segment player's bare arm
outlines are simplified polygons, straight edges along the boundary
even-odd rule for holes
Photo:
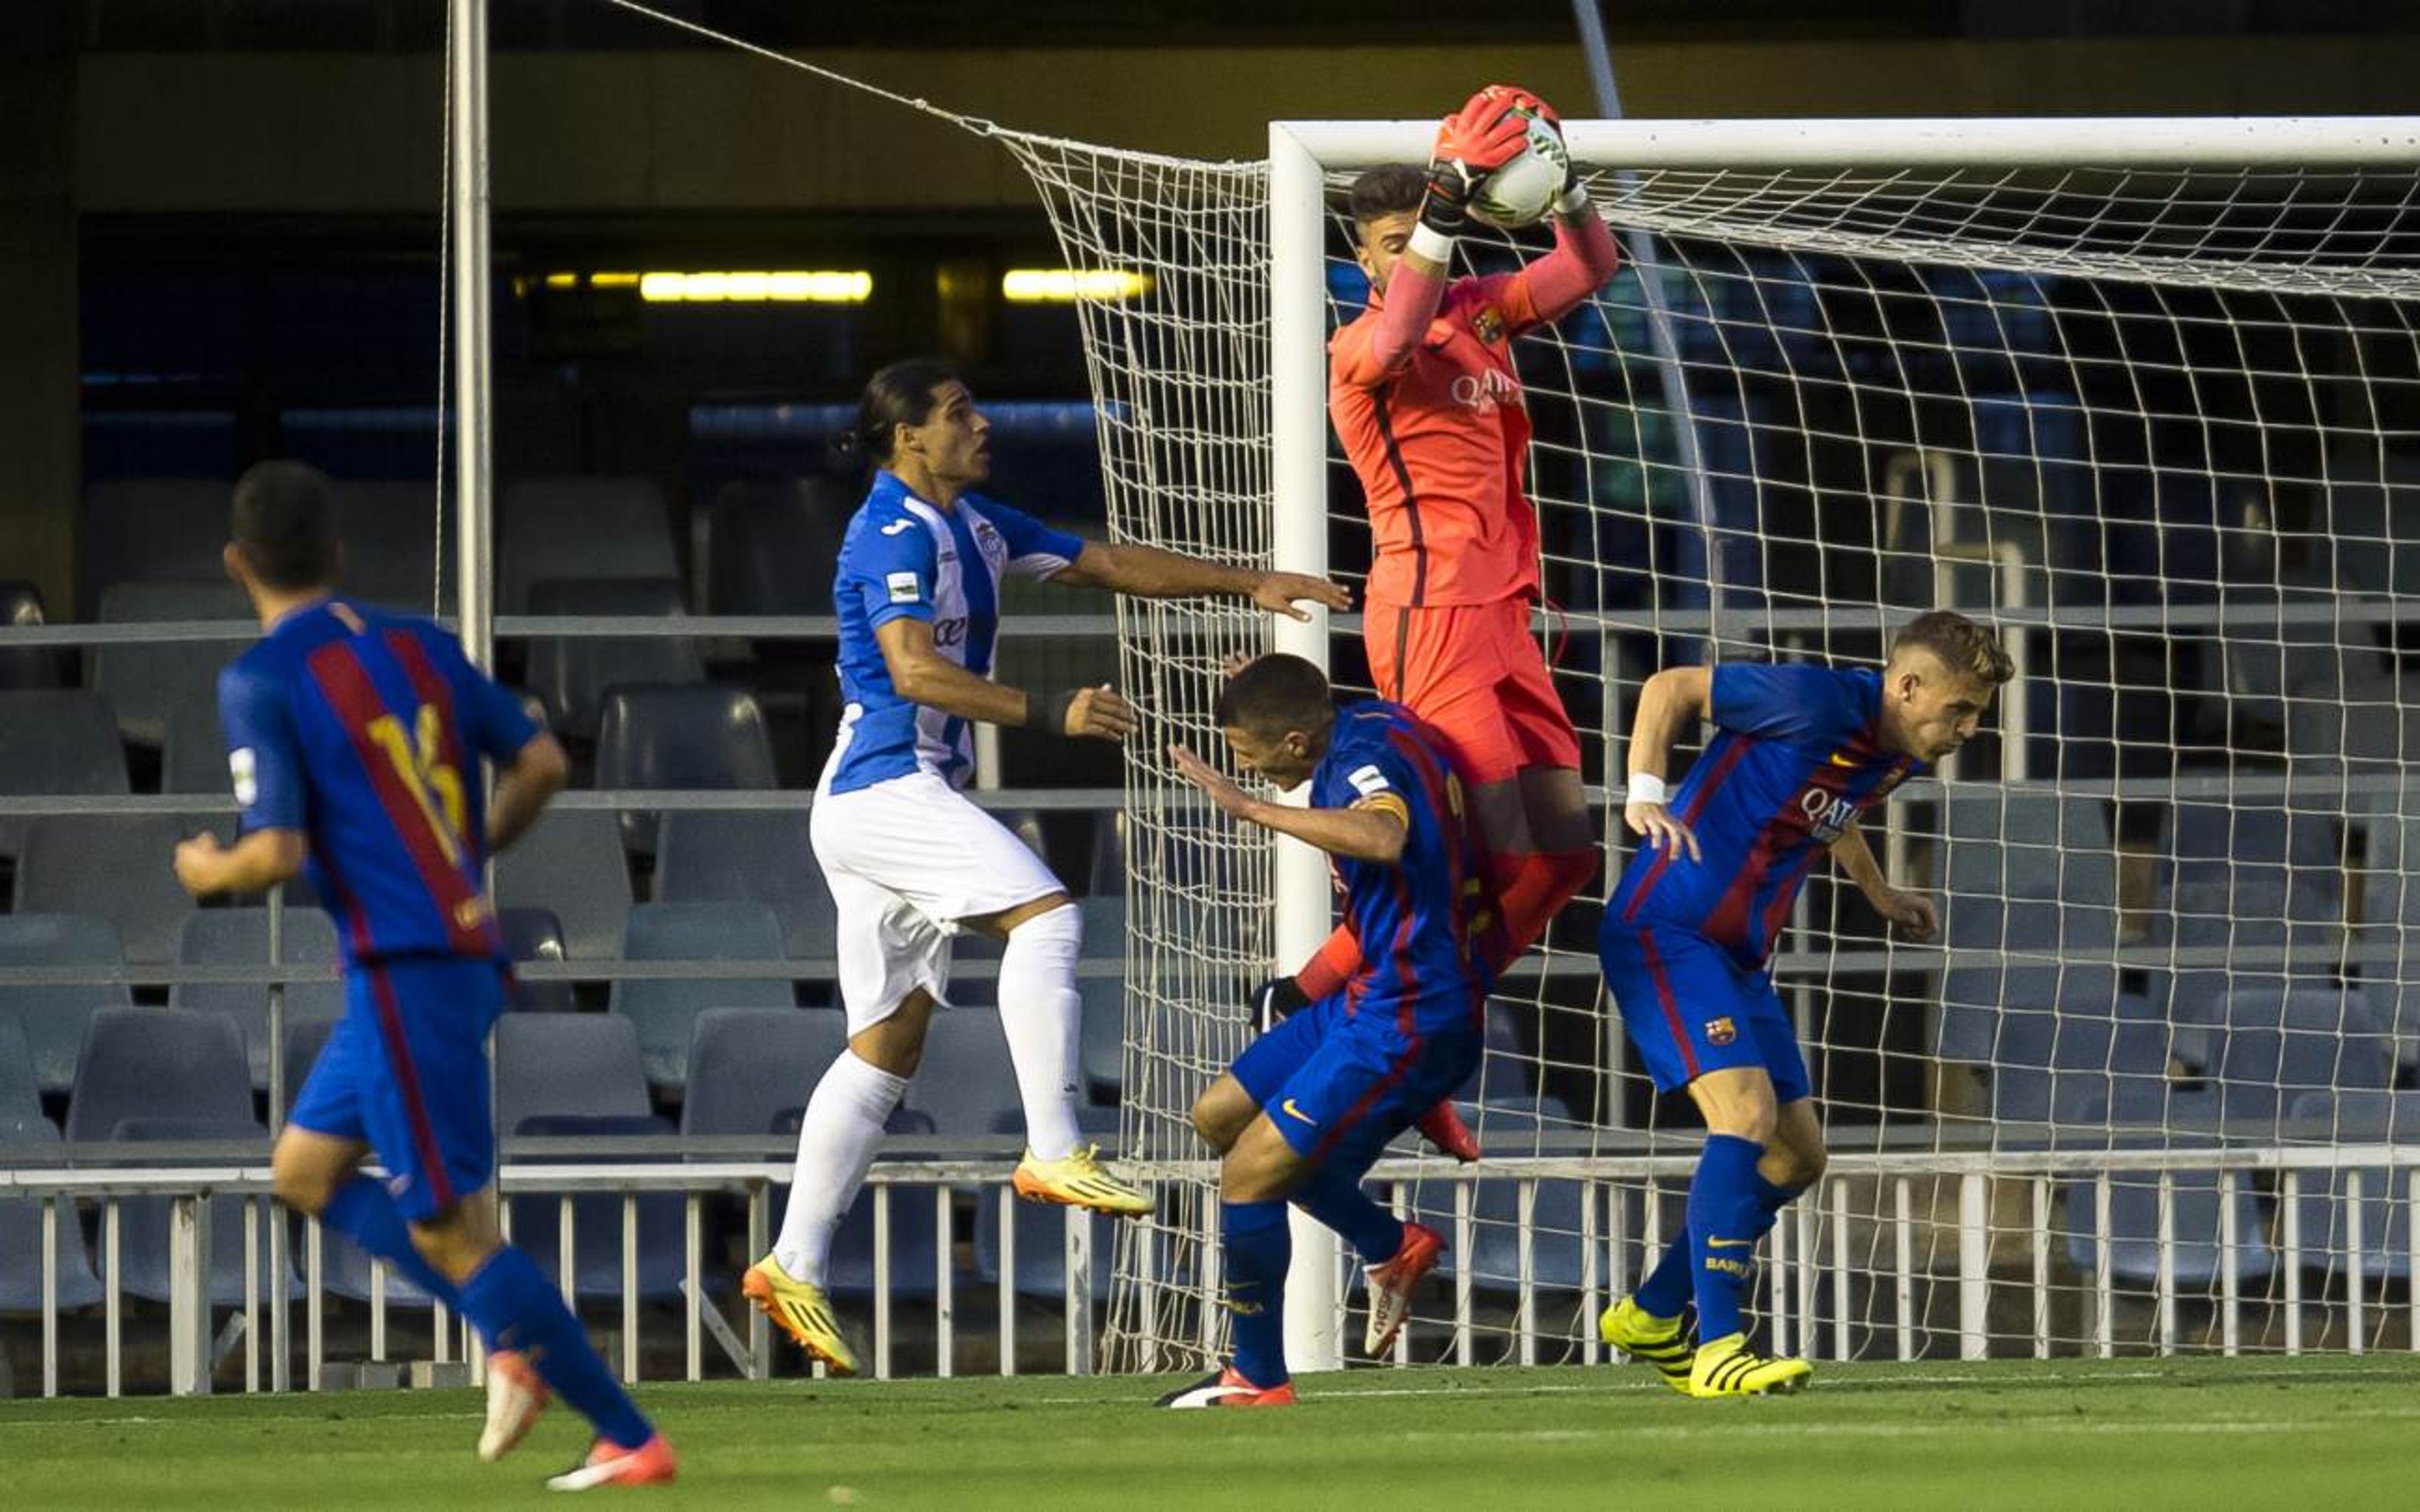
[[[1673,747],[1683,733],[1705,717],[1712,700],[1712,671],[1702,667],[1669,668],[1652,676],[1642,688],[1628,748],[1628,781],[1623,821],[1652,848],[1666,844],[1678,845],[1694,862],[1702,859],[1698,841],[1691,829],[1669,811],[1665,776]]]
[[[180,884],[196,899],[229,893],[257,892],[302,874],[308,854],[307,837],[299,829],[271,828],[252,831],[231,847],[223,845],[214,834],[207,832],[180,841],[174,855],[174,871]]]
[[[499,852],[516,841],[534,823],[546,805],[569,779],[569,761],[561,745],[551,734],[543,731],[523,745],[498,780],[488,825],[490,848]]]
[[[1239,820],[1291,836],[1335,856],[1391,866],[1400,861],[1407,836],[1407,816],[1401,799],[1384,793],[1349,808],[1298,808],[1257,798],[1186,748],[1171,744],[1168,752],[1179,774],[1205,793],[1221,810]]]
[[[928,623],[904,616],[876,626],[875,634],[894,688],[908,701],[970,719],[1000,725],[1035,728],[1068,736],[1122,740],[1137,727],[1133,708],[1119,693],[1106,686],[1039,696],[997,683],[971,672],[940,656]]]
[[[1311,614],[1297,606],[1310,601],[1341,611],[1351,608],[1350,591],[1328,579],[1289,572],[1268,571],[1194,558],[1139,544],[1087,542],[1077,561],[1048,580],[1073,585],[1103,587],[1119,594],[1154,598],[1225,594],[1250,598],[1260,607],[1302,622]]]
[[[1853,881],[1869,903],[1908,938],[1918,943],[1931,939],[1938,930],[1936,905],[1923,894],[1892,887],[1858,826],[1852,824],[1829,848],[1833,859]]]

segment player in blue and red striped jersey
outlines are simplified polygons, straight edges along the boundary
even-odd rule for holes
[[[560,1294],[526,1254],[502,1242],[492,1180],[495,1156],[485,1042],[507,991],[508,958],[483,885],[486,856],[525,831],[566,776],[563,749],[432,621],[380,612],[338,594],[343,550],[334,532],[326,480],[309,467],[280,462],[256,466],[236,486],[225,567],[251,597],[265,634],[220,677],[219,695],[242,834],[232,848],[205,834],[179,844],[173,864],[194,896],[256,891],[305,872],[337,927],[348,1005],[301,1091],[272,1155],[272,1182],[280,1199],[351,1238],[473,1321],[490,1350],[489,1415],[477,1453],[492,1461],[520,1441],[552,1392],[595,1423],[598,1436],[584,1462],[548,1483],[559,1490],[671,1481],[674,1455],[607,1368]],[[483,799],[480,759],[501,770],[491,813]],[[388,1175],[380,1181],[358,1169],[373,1151]]]
[[[1763,1357],[1748,1348],[1741,1318],[1757,1244],[1785,1206],[1823,1173],[1826,1156],[1807,1068],[1764,964],[1804,879],[1827,852],[1884,918],[1913,939],[1930,938],[1938,925],[1931,901],[1890,885],[1856,825],[1860,813],[1967,741],[2013,665],[1991,631],[1949,610],[1922,614],[1897,636],[1882,671],[1791,663],[1667,669],[1645,684],[1630,740],[1627,825],[1644,839],[1609,902],[1599,937],[1603,972],[1629,1035],[1661,1092],[1686,1087],[1710,1132],[1689,1191],[1686,1229],[1635,1294],[1618,1301],[1599,1320],[1605,1341],[1658,1367],[1672,1389],[1699,1397],[1795,1391],[1811,1374],[1805,1360]],[[1674,793],[1662,780],[1674,740],[1704,717],[1719,730]],[[1698,1343],[1692,1349],[1686,1309],[1695,1302]]]
[[[1279,653],[1245,665],[1222,690],[1216,716],[1238,767],[1283,789],[1311,780],[1310,807],[1295,808],[1252,796],[1181,747],[1170,750],[1178,771],[1234,818],[1292,836],[1329,854],[1359,964],[1343,986],[1264,1033],[1193,1104],[1194,1126],[1222,1155],[1220,1216],[1235,1350],[1230,1366],[1161,1400],[1162,1407],[1286,1406],[1295,1400],[1282,1349],[1282,1290],[1291,1256],[1288,1202],[1339,1232],[1363,1257],[1371,1299],[1365,1346],[1379,1353],[1404,1319],[1413,1288],[1436,1263],[1444,1244],[1435,1230],[1396,1219],[1362,1191],[1361,1180],[1388,1141],[1467,1081],[1481,1059],[1484,1002],[1503,944],[1485,846],[1438,736],[1400,705],[1372,701],[1336,711],[1325,676],[1307,660]]]

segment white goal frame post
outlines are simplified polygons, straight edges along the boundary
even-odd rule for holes
[[[1567,120],[1562,130],[1574,162],[1615,170],[1777,168],[2240,169],[2268,165],[2306,168],[2420,165],[2420,117],[2168,117],[1770,119],[1651,121]],[[1433,121],[1273,121],[1268,129],[1273,566],[1320,576],[1327,571],[1326,252],[1329,219],[1327,174],[1427,159],[1436,128]],[[1295,1212],[1295,1257],[1287,1292],[1287,1350],[1295,1369],[1341,1368],[1341,1252],[1334,1235]],[[1330,929],[1326,863],[1311,847],[1280,836],[1276,858],[1274,943],[1280,970],[1310,957]],[[1315,608],[1310,623],[1277,622],[1275,646],[1327,668],[1328,615]]]

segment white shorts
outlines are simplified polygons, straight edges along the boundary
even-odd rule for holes
[[[836,902],[839,981],[851,1036],[881,1022],[918,986],[945,1002],[953,937],[963,920],[994,915],[1064,889],[1063,885],[1017,837],[936,775],[921,771],[847,793],[820,795],[810,810],[811,843]]]

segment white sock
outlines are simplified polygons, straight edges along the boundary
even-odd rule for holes
[[[1009,933],[997,980],[1000,1010],[1025,1114],[1028,1149],[1039,1161],[1064,1159],[1080,1142],[1077,1115],[1082,1090],[1079,1072],[1081,1001],[1074,984],[1081,940],[1080,913],[1072,903],[1024,921]]]
[[[821,1078],[802,1118],[794,1178],[773,1255],[783,1270],[793,1278],[821,1286],[836,1229],[854,1201],[889,1118],[907,1088],[908,1080],[875,1067],[845,1047]]]

